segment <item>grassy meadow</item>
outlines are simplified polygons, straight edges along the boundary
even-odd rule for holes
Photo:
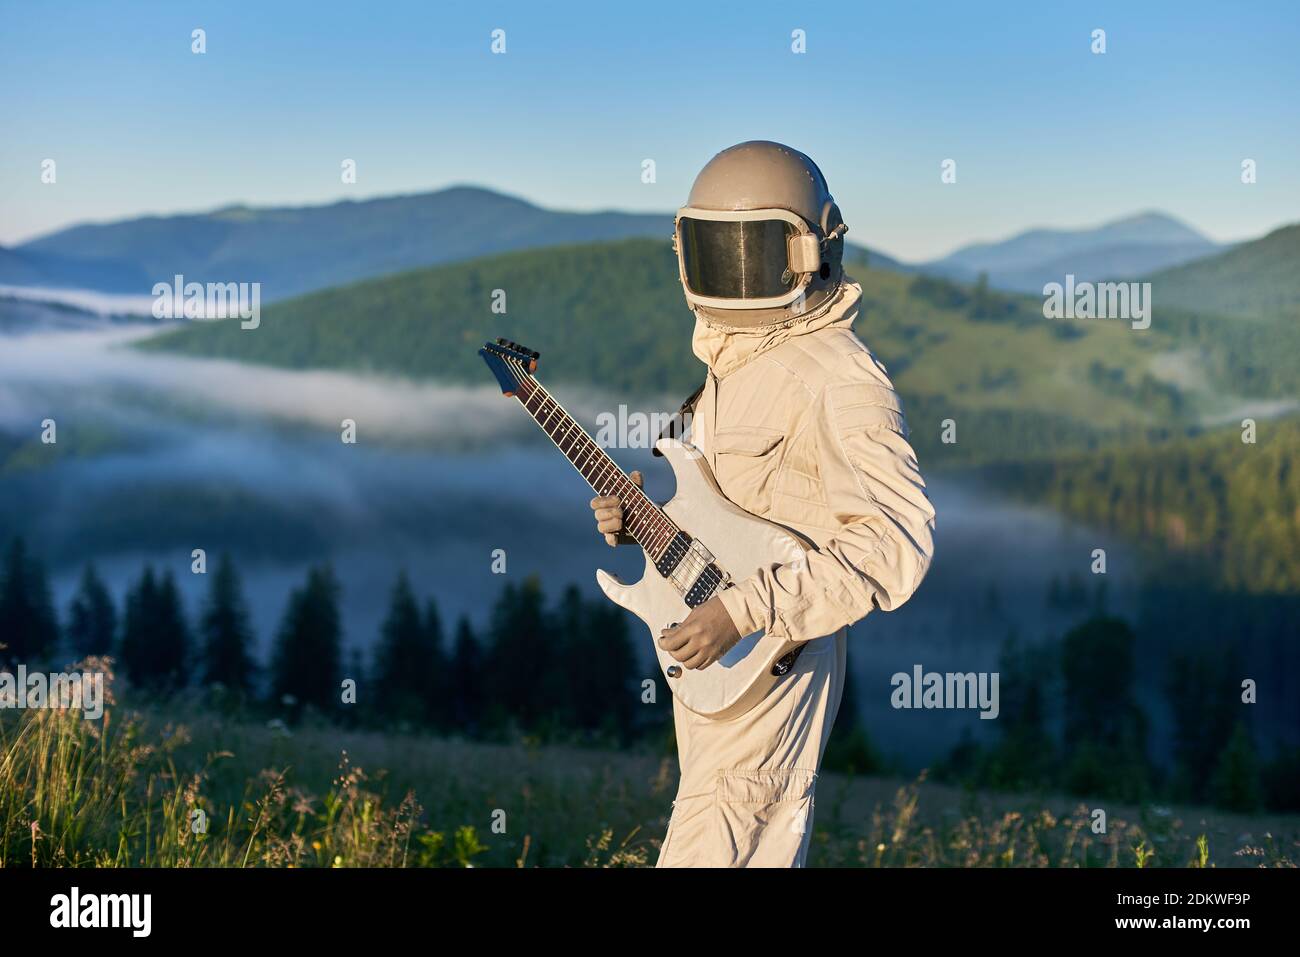
[[[111,681],[103,720],[84,720],[77,711],[43,709],[0,711],[0,866],[152,867],[640,867],[654,864],[677,779],[672,755],[517,743],[493,745],[398,732],[353,731],[309,723],[293,728],[225,714],[207,702],[132,709],[114,697]],[[1300,856],[1300,815],[1241,816],[1186,807],[1104,805],[1106,834],[1092,832],[1093,805],[1050,795],[971,792],[926,781],[825,774],[820,782],[810,865],[888,867],[1184,867],[1292,866]],[[111,669],[111,663],[90,661],[87,669]]]

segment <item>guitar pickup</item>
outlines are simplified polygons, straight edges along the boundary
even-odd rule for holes
[[[689,552],[692,544],[691,538],[684,532],[678,532],[674,537],[655,564],[656,569],[662,577],[669,578]]]
[[[727,582],[727,576],[714,564],[710,563],[700,574],[684,596],[684,602],[689,608],[694,608],[703,603],[724,587]]]

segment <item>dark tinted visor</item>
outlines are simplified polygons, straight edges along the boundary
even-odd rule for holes
[[[679,221],[681,251],[686,283],[691,292],[700,296],[724,299],[762,299],[778,297],[791,291],[798,277],[788,270],[788,240],[796,231],[794,224],[782,220],[721,221],[681,217]]]

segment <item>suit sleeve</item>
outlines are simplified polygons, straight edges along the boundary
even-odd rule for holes
[[[819,431],[822,478],[828,505],[841,527],[833,538],[798,562],[764,568],[721,595],[722,602],[742,636],[761,630],[796,641],[813,640],[856,622],[876,608],[888,611],[901,606],[914,592],[928,570],[933,552],[934,516],[895,391],[886,383],[853,382],[826,387],[820,402]]]

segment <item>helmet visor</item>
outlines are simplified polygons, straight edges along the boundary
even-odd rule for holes
[[[684,278],[689,291],[699,296],[721,299],[756,300],[780,297],[791,292],[800,277],[789,269],[788,241],[797,231],[794,223],[777,219],[727,221],[698,219],[682,216],[678,222],[680,248]]]

